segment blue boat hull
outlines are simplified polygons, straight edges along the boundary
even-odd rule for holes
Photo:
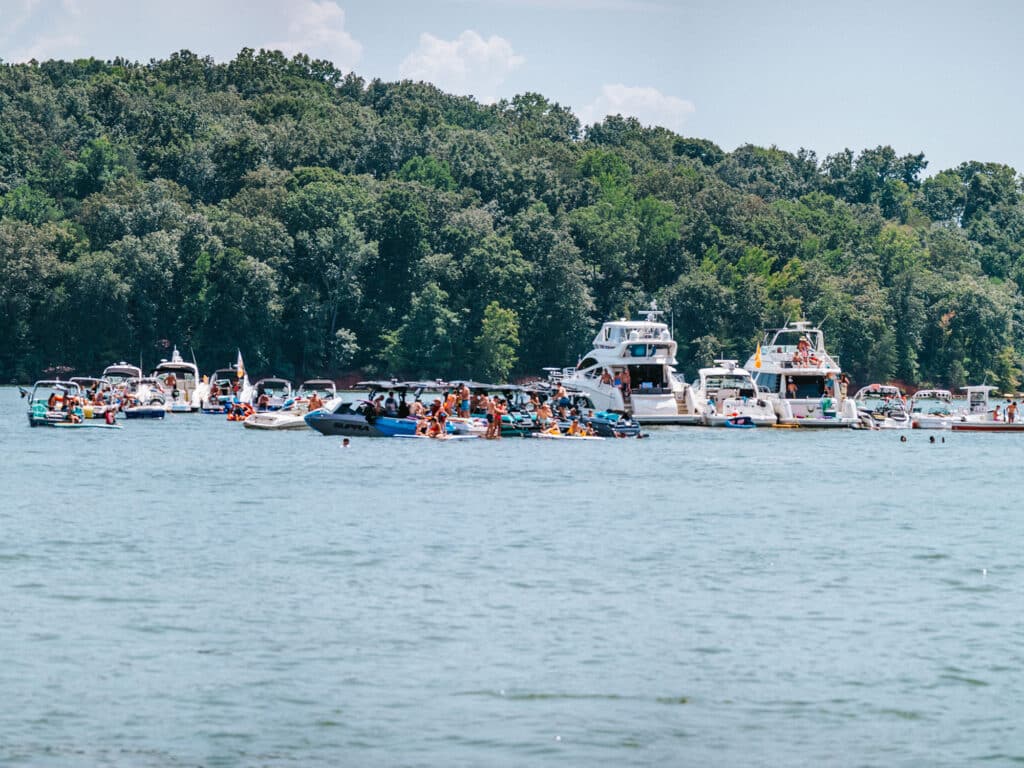
[[[315,411],[305,415],[305,420],[308,425],[322,434],[332,435],[376,437],[390,437],[398,435],[415,435],[416,420],[380,417],[369,423],[364,416],[352,413],[336,414]]]

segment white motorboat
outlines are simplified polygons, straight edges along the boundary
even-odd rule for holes
[[[990,394],[996,388],[986,385],[963,387],[967,397],[967,404],[965,409],[954,414],[951,424],[952,431],[1005,432],[1024,432],[1024,422],[1016,414],[1012,417],[1003,409],[990,403]]]
[[[644,424],[701,424],[703,419],[703,408],[698,404],[693,387],[682,381],[675,370],[677,346],[666,324],[657,318],[663,313],[654,308],[641,313],[646,318],[640,321],[622,319],[604,323],[593,341],[593,347],[575,368],[564,369],[559,378],[565,388],[587,396],[597,410],[625,414]],[[628,383],[622,380],[628,373]]]
[[[106,367],[100,377],[108,382],[112,390],[116,395],[120,395],[123,391],[128,381],[132,379],[141,379],[144,375],[141,368],[122,361]]]
[[[309,401],[292,400],[288,406],[277,410],[270,410],[252,413],[243,420],[243,426],[250,429],[276,430],[305,429],[309,428],[304,418],[309,411],[307,405]]]
[[[158,379],[150,377],[129,378],[123,385],[121,391],[121,407],[126,419],[162,419],[167,412],[168,396],[164,391]]]
[[[276,411],[288,406],[294,401],[291,382],[285,379],[276,377],[267,377],[259,380],[253,385],[254,391],[252,405],[259,411]]]
[[[227,402],[238,402],[244,404],[252,404],[255,398],[255,389],[250,381],[246,372],[242,368],[242,376],[238,375],[239,369],[233,366],[215,370],[210,376],[208,384],[209,389],[207,397],[202,406],[204,412],[217,413],[223,413]]]
[[[296,392],[296,400],[308,400],[312,394],[316,394],[320,400],[325,402],[334,398],[337,396],[337,390],[334,382],[326,379],[310,379],[302,382]]]
[[[870,429],[909,429],[911,425],[911,417],[903,394],[897,386],[874,383],[862,388],[855,394],[853,399],[856,405],[862,427]]]
[[[324,407],[337,397],[336,385],[331,381],[323,379],[314,379],[302,382],[293,401],[287,406],[275,411],[256,412],[244,419],[243,426],[252,429],[277,430],[304,429],[309,428],[304,416],[311,410],[310,405],[318,405],[313,410]],[[315,395],[319,403],[311,399]]]
[[[951,429],[955,410],[952,394],[949,390],[941,389],[927,389],[916,392],[911,398],[909,408],[913,429]]]
[[[200,380],[198,368],[194,363],[184,361],[175,346],[170,360],[161,360],[151,375],[158,380],[162,388],[168,394],[167,411],[173,413],[185,413],[198,412],[203,404],[208,398],[209,384]]]
[[[735,360],[716,360],[714,367],[700,369],[696,396],[699,403],[703,404],[704,424],[711,426],[726,426],[734,424],[739,417],[746,424],[748,419],[755,426],[773,426],[777,420],[775,411],[766,394],[758,392],[752,376],[747,370],[740,368]]]
[[[751,372],[759,391],[768,395],[781,426],[824,427],[849,427],[858,423],[859,418],[855,404],[852,399],[845,397],[840,382],[842,372],[837,358],[828,353],[825,347],[823,332],[806,321],[792,322],[783,328],[766,332],[764,339],[743,368]]]
[[[82,409],[86,419],[103,419],[108,411],[116,412],[118,406],[110,382],[102,378],[88,377],[71,377],[70,381],[78,384],[81,389],[83,398]]]

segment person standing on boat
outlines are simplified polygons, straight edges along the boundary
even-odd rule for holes
[[[624,367],[620,378],[622,391],[624,396],[628,398],[631,394],[631,376],[628,367]]]
[[[319,409],[323,406],[323,402],[320,398],[317,392],[314,391],[311,395],[308,402],[308,411],[314,411]]]
[[[1011,401],[1006,408],[1006,418],[1008,423],[1014,423],[1017,410],[1017,405],[1015,401]]]
[[[507,411],[504,401],[500,398],[495,398],[495,401],[493,405],[493,439],[501,439],[502,417]]]
[[[797,386],[795,382],[791,378],[787,385],[787,397],[792,399],[797,397]]]
[[[459,416],[462,418],[467,418],[470,416],[471,408],[470,397],[471,399],[471,391],[465,383],[462,383],[459,389],[459,397],[460,401]]]
[[[559,419],[566,419],[566,412],[570,404],[566,389],[563,384],[559,383],[555,395],[555,403],[558,411]]]

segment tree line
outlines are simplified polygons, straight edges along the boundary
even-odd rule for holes
[[[193,350],[204,370],[232,362],[239,347],[251,369],[299,377],[358,370],[367,375],[509,377],[576,362],[601,320],[636,313],[655,300],[673,316],[681,368],[690,375],[715,357],[747,358],[765,328],[803,317],[821,323],[844,368],[859,382],[891,380],[953,387],[986,381],[1014,391],[1020,375],[1024,215],[1020,179],[1013,167],[972,161],[925,178],[926,158],[884,146],[826,156],[746,145],[727,153],[713,143],[615,115],[584,128],[569,109],[531,92],[490,105],[445,93],[426,83],[368,81],[306,56],[244,49],[228,64],[183,51],[148,63],[96,59],[0,64],[0,380],[28,380],[48,372],[94,372],[121,358],[152,364],[172,345]]]

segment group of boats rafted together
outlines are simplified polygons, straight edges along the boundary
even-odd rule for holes
[[[849,379],[826,348],[822,330],[803,320],[766,333],[743,367],[734,360],[716,360],[713,366],[699,369],[697,382],[689,383],[675,371],[677,343],[655,307],[638,319],[604,322],[589,351],[574,368],[547,368],[548,378],[529,385],[491,384],[467,380],[400,381],[394,380],[359,382],[357,397],[339,395],[333,380],[311,378],[293,390],[292,382],[275,376],[250,382],[239,353],[237,363],[201,377],[196,363],[183,360],[177,349],[145,377],[140,367],[121,362],[107,367],[99,377],[42,380],[21,394],[29,399],[28,418],[31,426],[120,428],[118,418],[163,418],[166,414],[195,413],[219,414],[250,429],[279,430],[312,428],[327,435],[449,439],[475,437],[529,436],[581,440],[645,436],[640,427],[671,424],[747,429],[760,428],[943,429],[973,431],[1024,431],[1015,402],[992,405],[990,385],[965,387],[966,398],[958,402],[947,389],[921,390],[908,399],[898,387],[874,383],[848,395]]]

